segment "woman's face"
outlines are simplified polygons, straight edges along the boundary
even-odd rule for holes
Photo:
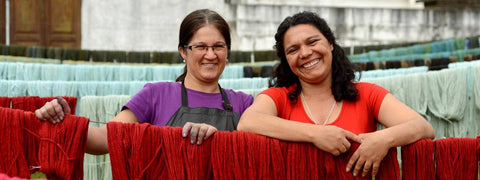
[[[294,74],[295,74],[299,77],[301,81],[309,83],[320,83],[331,77],[331,69],[333,45],[329,43],[323,34],[314,26],[310,24],[301,24],[290,27],[284,35],[284,51],[289,65]]]
[[[226,60],[228,53],[228,49],[226,45],[225,39],[218,29],[211,25],[205,25],[196,31],[190,40],[188,44],[189,48],[179,48],[181,54],[184,59],[187,66],[187,78],[197,80],[202,82],[200,83],[208,83],[217,82],[226,65]]]

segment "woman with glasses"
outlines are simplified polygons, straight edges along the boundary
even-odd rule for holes
[[[178,49],[185,62],[184,72],[173,82],[163,82],[149,83],[126,103],[122,110],[112,121],[116,121],[128,123],[148,123],[159,126],[176,126],[183,127],[182,136],[186,137],[190,134],[191,144],[200,144],[218,130],[228,130],[232,131],[236,129],[240,116],[253,101],[253,97],[242,92],[238,92],[228,89],[222,89],[218,82],[228,60],[231,42],[229,24],[218,14],[212,10],[203,9],[192,12],[183,19],[180,29]],[[38,118],[48,120],[54,123],[60,122],[65,114],[71,111],[63,98],[49,102],[35,112]],[[89,127],[87,142],[87,153],[94,154],[103,154],[108,153],[106,126],[100,127]]]

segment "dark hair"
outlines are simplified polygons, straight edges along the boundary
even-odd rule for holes
[[[228,23],[219,14],[214,11],[207,9],[201,9],[192,12],[185,17],[182,22],[180,27],[179,36],[179,42],[178,47],[184,48],[186,50],[184,46],[188,44],[195,32],[206,25],[212,25],[219,30],[222,35],[225,39],[228,51],[230,51],[231,44],[230,29]],[[187,73],[187,68],[185,64],[183,73],[178,77],[177,77],[176,81],[183,81]],[[227,58],[230,53],[228,52]]]
[[[301,12],[291,16],[287,17],[279,26],[275,35],[276,42],[275,47],[278,56],[280,60],[280,63],[272,75],[269,82],[269,86],[280,87],[288,87],[297,84],[296,89],[292,92],[288,92],[288,97],[292,103],[296,103],[301,90],[299,78],[293,73],[287,61],[284,49],[284,35],[289,28],[300,24],[310,24],[316,27],[326,38],[330,44],[333,44],[332,59],[332,84],[331,89],[336,101],[344,100],[353,101],[357,101],[358,92],[353,83],[355,76],[354,72],[356,71],[355,67],[350,61],[341,47],[336,43],[334,35],[324,19],[321,18],[316,14],[312,12]]]

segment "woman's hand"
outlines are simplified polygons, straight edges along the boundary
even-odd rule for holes
[[[183,126],[182,135],[183,137],[187,137],[189,131],[190,133],[191,144],[195,144],[196,141],[197,145],[203,144],[201,143],[208,138],[217,131],[217,129],[211,125],[203,123],[196,123],[188,122]]]
[[[54,124],[59,123],[65,116],[65,114],[70,114],[71,110],[66,100],[60,97],[57,97],[57,98],[51,101],[47,102],[44,106],[39,109],[35,110],[35,114],[37,118],[43,120],[47,120]]]
[[[359,135],[360,141],[361,139],[360,145],[348,162],[346,169],[348,173],[353,168],[353,175],[356,176],[360,173],[362,174],[362,177],[366,176],[371,169],[372,173],[373,178],[378,172],[379,167],[381,162],[388,152],[390,147],[380,133],[376,132],[368,133]]]
[[[312,143],[317,147],[322,150],[330,153],[336,156],[337,156],[349,150],[351,145],[352,144],[348,141],[351,140],[355,141],[360,143],[360,139],[354,134],[353,133],[343,129],[336,126],[332,126],[328,125],[329,126],[317,126],[324,129],[318,131],[318,132],[319,133],[314,135]]]

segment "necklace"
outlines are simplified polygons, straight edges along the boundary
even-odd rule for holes
[[[312,114],[305,98],[303,94],[303,92],[301,92],[302,104],[306,107],[307,113],[307,114],[312,121],[317,125],[318,125],[317,121],[313,119],[313,115]],[[328,121],[331,115],[331,114],[335,108],[336,101],[334,101],[327,117],[323,124],[323,125],[327,125],[326,124]]]

